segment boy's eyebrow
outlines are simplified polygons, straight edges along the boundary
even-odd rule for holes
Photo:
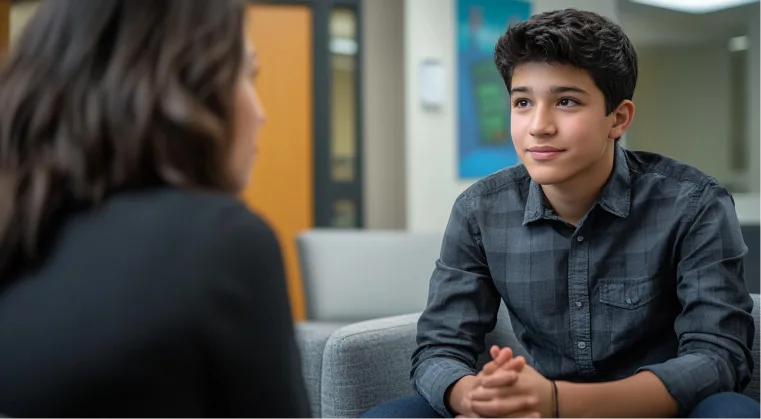
[[[517,86],[519,87],[515,87],[511,88],[509,92],[510,94],[511,95],[515,93],[531,93],[532,91],[532,89],[528,87],[522,86]]]
[[[550,92],[555,94],[560,93],[578,93],[582,94],[589,95],[589,93],[583,89],[579,87],[575,86],[553,86],[550,88]]]
[[[579,87],[575,86],[552,86],[549,91],[553,94],[564,93],[569,93],[569,92],[582,94],[589,95],[589,93],[583,89]],[[532,93],[533,89],[529,87],[525,86],[516,86],[510,90],[510,94],[519,93]]]

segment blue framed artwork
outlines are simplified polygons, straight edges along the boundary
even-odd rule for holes
[[[494,48],[498,39],[511,23],[528,19],[531,11],[531,2],[522,0],[457,0],[457,11],[458,109],[458,172],[460,178],[480,178],[519,162],[510,137],[510,114],[509,97],[503,81],[494,63]]]

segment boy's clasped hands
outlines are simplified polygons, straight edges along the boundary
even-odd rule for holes
[[[491,361],[478,373],[470,391],[464,394],[461,405],[466,411],[455,417],[460,418],[472,417],[479,418],[497,417],[516,418],[523,418],[556,417],[556,396],[553,382],[545,378],[534,369],[526,364],[525,358],[521,356],[514,357],[511,349],[507,347],[501,348],[495,345],[490,348]]]

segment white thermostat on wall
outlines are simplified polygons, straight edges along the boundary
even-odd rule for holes
[[[434,59],[425,59],[420,63],[420,67],[418,85],[418,89],[419,99],[422,107],[428,109],[438,109],[444,106],[445,102],[446,89],[445,70],[443,65],[440,60]]]

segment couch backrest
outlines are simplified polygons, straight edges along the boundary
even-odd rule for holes
[[[750,294],[754,302],[753,314],[755,326],[755,333],[752,354],[754,362],[754,370],[751,375],[752,376],[752,380],[744,392],[758,401],[760,397],[760,393],[759,370],[761,370],[761,365],[759,365],[759,360],[761,353],[761,349],[759,339],[760,321],[759,308],[760,310],[759,294]]]
[[[350,322],[417,312],[423,310],[426,305],[430,278],[439,255],[443,234],[399,231],[391,231],[314,229],[301,234],[297,239],[308,320]]]
[[[744,240],[748,249],[744,264],[745,270],[745,279],[748,292],[753,293],[757,293],[761,292],[759,278],[761,278],[761,242],[760,226],[757,224],[743,224],[741,227]]]

